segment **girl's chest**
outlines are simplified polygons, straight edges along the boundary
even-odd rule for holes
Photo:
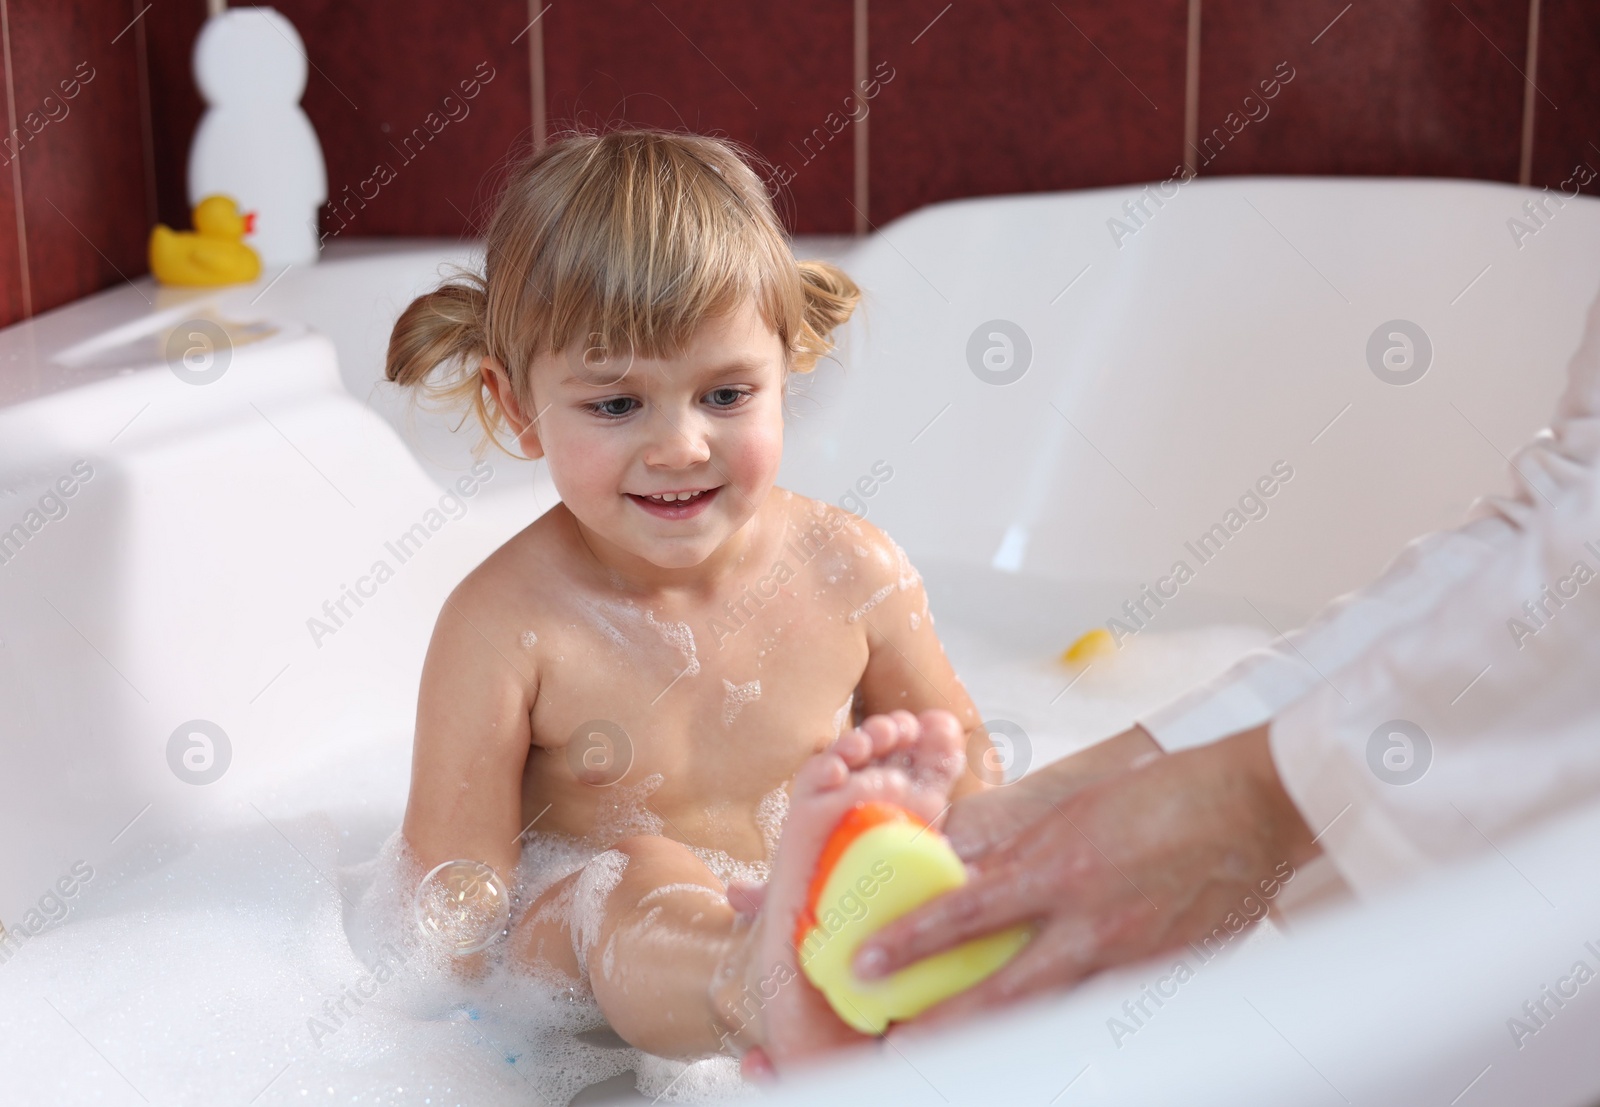
[[[650,615],[630,620],[615,618],[560,628],[541,644],[540,691],[531,718],[535,746],[558,757],[575,782],[604,786],[661,773],[665,790],[677,784],[709,793],[772,787],[787,780],[805,757],[828,744],[850,720],[850,702],[867,664],[867,643],[860,626],[820,613],[810,605],[777,601],[736,620],[717,610],[678,620]]]

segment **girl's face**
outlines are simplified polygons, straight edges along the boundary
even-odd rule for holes
[[[563,502],[581,524],[615,551],[596,550],[597,555],[621,552],[663,569],[687,568],[702,564],[752,518],[775,482],[782,449],[783,346],[777,335],[764,324],[752,298],[737,309],[703,324],[680,358],[584,361],[582,350],[538,359],[532,367],[533,423],[520,438],[525,449],[542,452]]]

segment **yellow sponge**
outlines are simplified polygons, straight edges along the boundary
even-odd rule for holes
[[[845,1023],[866,1034],[882,1034],[890,1022],[912,1018],[927,1008],[982,981],[1009,961],[1030,939],[1033,928],[1024,925],[973,940],[917,962],[883,979],[861,982],[850,965],[861,943],[884,926],[938,895],[965,884],[967,877],[963,864],[945,838],[908,811],[894,804],[871,802],[856,805],[837,825],[817,862],[805,911],[797,922],[794,939],[802,971]]]

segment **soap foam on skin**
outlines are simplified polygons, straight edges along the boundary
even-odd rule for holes
[[[576,599],[589,621],[608,639],[617,647],[626,648],[629,643],[628,637],[616,624],[613,619],[618,613],[615,609],[616,605],[608,604],[579,595]]]
[[[897,584],[900,590],[906,590],[921,583],[921,577],[902,547],[890,540],[893,552],[897,577]]]
[[[745,705],[758,699],[761,694],[760,680],[740,684],[736,684],[724,678],[725,697],[722,718],[723,726],[729,726]]]
[[[648,800],[665,780],[660,772],[650,774],[634,785],[615,785],[608,789],[610,802],[597,807],[595,824],[589,837],[600,842],[615,842],[632,835],[660,835],[665,825],[664,820],[648,807]]]
[[[788,816],[790,804],[790,797],[786,788],[779,787],[764,795],[757,808],[756,821],[763,838],[766,856],[769,862],[775,857],[778,840]]]
[[[841,736],[850,720],[854,699],[853,692],[835,713],[832,721],[835,739]]]
[[[860,606],[850,613],[846,621],[851,624],[859,620],[895,591],[895,584],[891,583],[882,587],[875,592]]]
[[[700,670],[696,644],[692,630],[686,622],[658,622],[652,612],[646,611],[646,619],[660,634],[667,643],[683,653],[686,663],[684,675],[695,676]]]
[[[617,850],[607,850],[589,861],[574,884],[568,924],[574,951],[580,965],[586,965],[594,944],[598,941],[605,916],[606,902],[620,881],[628,863],[627,855]]]

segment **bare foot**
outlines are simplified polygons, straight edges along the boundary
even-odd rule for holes
[[[898,804],[934,826],[949,806],[949,793],[964,769],[964,735],[956,718],[947,711],[926,711],[919,717],[901,710],[886,716],[873,716],[804,764],[792,784],[790,808],[759,910],[713,985],[713,1005],[732,1035],[747,1048],[758,1045],[762,1051],[748,1060],[779,1068],[824,1052],[872,1041],[840,1021],[822,995],[802,976],[793,944],[796,922],[804,908],[814,867],[835,825],[856,804],[873,801]]]

